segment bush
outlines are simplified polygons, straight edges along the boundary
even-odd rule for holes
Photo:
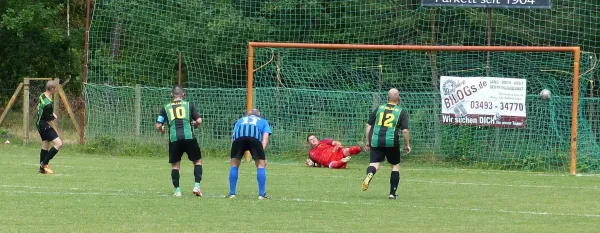
[[[8,140],[11,143],[18,143],[16,144],[22,143],[22,139],[16,136],[10,129],[0,128],[0,143],[3,143]]]

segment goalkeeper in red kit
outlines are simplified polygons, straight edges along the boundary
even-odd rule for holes
[[[360,153],[363,149],[358,146],[353,146],[348,148],[344,148],[340,142],[327,138],[320,141],[314,134],[309,134],[307,138],[307,142],[312,147],[309,153],[309,157],[306,161],[306,165],[310,167],[317,167],[326,166],[332,169],[339,169],[346,168],[348,162],[352,156]]]

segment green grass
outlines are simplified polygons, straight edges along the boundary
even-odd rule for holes
[[[205,197],[197,198],[190,192],[193,186],[192,165],[186,161],[181,170],[182,199],[171,197],[170,170],[166,157],[141,157],[101,156],[81,153],[67,145],[51,163],[56,175],[37,175],[38,148],[0,144],[0,232],[462,232],[589,232],[598,229],[600,220],[600,205],[598,199],[600,192],[600,176],[569,176],[564,173],[535,173],[434,167],[414,164],[403,164],[398,201],[387,200],[389,185],[389,166],[385,166],[376,175],[368,192],[359,191],[367,162],[364,156],[350,162],[347,170],[336,170],[303,167],[300,161],[272,162],[267,165],[267,192],[273,199],[257,201],[255,170],[253,164],[243,164],[240,170],[237,199],[229,200],[222,197],[228,192],[228,159],[212,157],[205,159],[202,186]]]

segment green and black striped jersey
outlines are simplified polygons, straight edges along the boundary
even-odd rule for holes
[[[193,104],[189,102],[181,100],[182,101],[175,101],[171,103],[164,105],[159,114],[157,121],[157,123],[163,124],[167,123],[168,129],[170,142],[181,140],[190,139],[195,139],[195,137],[192,126],[191,124],[192,120],[197,120],[200,116],[197,111],[197,110]]]
[[[372,126],[369,133],[370,137],[369,138],[371,147],[395,147],[399,146],[399,132],[405,129],[408,129],[408,119],[406,110],[395,104],[387,103],[389,104],[382,105],[375,109],[371,114],[367,123]]]
[[[38,115],[36,123],[36,127],[38,130],[47,126],[47,122],[51,121],[55,119],[53,112],[53,101],[44,94],[46,93],[42,93],[38,98],[38,100],[37,111]]]

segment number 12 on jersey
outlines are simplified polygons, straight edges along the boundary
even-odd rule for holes
[[[383,126],[390,128],[392,127],[392,123],[395,118],[394,114],[389,114],[391,113],[385,114],[384,112],[380,112],[379,115],[378,125]],[[385,117],[385,121],[383,120]]]

